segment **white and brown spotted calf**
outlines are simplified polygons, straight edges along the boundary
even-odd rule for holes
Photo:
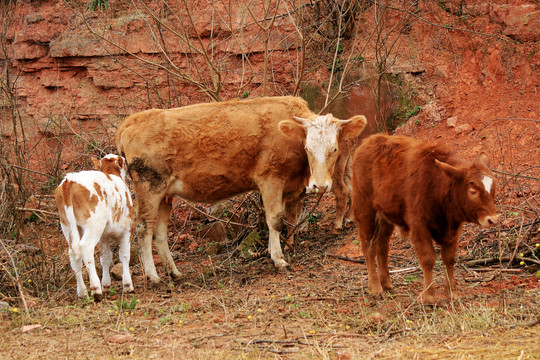
[[[69,245],[69,254],[72,268],[76,274],[77,286],[77,293],[80,298],[87,298],[88,294],[82,275],[83,262],[87,268],[90,284],[90,290],[96,301],[100,301],[102,297],[102,286],[106,288],[112,286],[109,271],[112,260],[111,241],[119,242],[119,258],[123,267],[123,285],[124,291],[133,291],[133,285],[129,270],[130,248],[130,241],[134,228],[134,210],[133,203],[128,187],[125,182],[126,167],[124,158],[110,153],[100,160],[92,159],[96,171],[83,171],[75,173],[68,173],[55,192],[55,196],[60,218],[62,231]],[[101,242],[101,256],[100,260],[103,272],[101,285],[95,267],[94,254],[95,246]]]

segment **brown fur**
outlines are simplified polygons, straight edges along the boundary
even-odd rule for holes
[[[486,154],[481,155],[480,160],[472,163],[464,161],[447,147],[402,136],[373,135],[365,139],[353,156],[353,184],[352,207],[369,272],[369,287],[372,294],[378,296],[385,290],[393,291],[389,275],[388,262],[389,239],[396,224],[405,233],[409,233],[424,274],[424,302],[433,303],[435,299],[432,276],[436,256],[432,240],[441,246],[441,256],[447,272],[447,283],[451,296],[455,296],[456,290],[454,275],[455,254],[460,231],[464,222],[481,223],[485,226],[495,226],[498,218],[494,204],[496,185],[495,179],[488,167]],[[493,178],[491,193],[487,192],[482,182],[483,175]]]

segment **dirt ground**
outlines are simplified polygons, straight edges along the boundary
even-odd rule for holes
[[[0,314],[0,330],[2,334],[0,357],[10,359],[63,358],[76,359],[116,358],[181,359],[187,358],[200,359],[236,358],[241,359],[291,358],[308,359],[413,359],[447,358],[452,359],[538,359],[540,355],[540,284],[532,266],[515,264],[507,268],[506,263],[475,266],[466,265],[468,261],[495,253],[503,232],[489,234],[474,226],[466,226],[460,246],[456,277],[460,294],[459,301],[449,302],[444,293],[442,264],[437,263],[435,276],[440,303],[432,307],[423,306],[419,300],[422,284],[422,275],[409,240],[393,238],[390,262],[396,293],[377,302],[367,292],[367,270],[361,262],[362,256],[354,226],[337,235],[332,234],[333,198],[326,195],[312,215],[308,229],[300,234],[296,251],[287,253],[295,270],[289,274],[277,273],[267,255],[246,260],[234,255],[232,249],[208,256],[205,240],[193,236],[183,237],[183,242],[172,245],[175,259],[183,274],[181,281],[166,281],[156,288],[145,283],[139,263],[133,266],[135,293],[123,295],[114,290],[109,292],[101,303],[77,301],[74,279],[67,260],[66,248],[56,225],[37,224],[44,238],[58,246],[46,257],[57,262],[58,272],[66,274],[65,282],[58,288],[47,289],[48,296],[39,299],[27,296],[28,316],[22,308],[10,308]],[[39,274],[26,274],[24,285],[30,289],[32,279],[39,282]],[[527,240],[530,246],[540,242],[538,231]],[[186,210],[186,206],[176,203],[176,215]],[[112,289],[120,289],[120,281],[115,281]],[[173,216],[173,223],[183,216]]]

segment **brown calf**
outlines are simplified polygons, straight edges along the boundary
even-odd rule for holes
[[[432,239],[441,247],[441,256],[447,272],[447,283],[451,298],[456,296],[456,285],[454,277],[455,256],[460,231],[465,221],[488,227],[497,225],[498,217],[494,203],[496,181],[488,166],[488,156],[483,152],[477,161],[470,163],[459,158],[455,152],[443,146],[402,136],[373,135],[365,139],[353,156],[353,184],[352,207],[368,270],[368,286],[373,296],[380,296],[384,290],[393,291],[388,265],[389,240],[395,226],[399,227],[404,234],[409,234],[424,274],[424,291],[422,297],[423,303],[435,303],[435,293],[432,281],[436,255]]]

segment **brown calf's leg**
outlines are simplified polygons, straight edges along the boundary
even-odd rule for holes
[[[390,238],[392,234],[394,229],[394,225],[384,219],[380,218],[378,221],[378,227],[375,235],[377,247],[377,260],[379,272],[380,282],[383,289],[388,292],[393,293],[394,291],[390,276],[388,264]]]
[[[451,240],[448,244],[441,246],[441,257],[446,269],[446,279],[447,289],[450,299],[456,300],[458,298],[457,291],[456,283],[454,275],[455,255],[458,241],[457,237]]]
[[[382,296],[383,292],[377,268],[376,260],[377,254],[377,247],[375,235],[375,222],[376,222],[374,209],[366,209],[364,207],[361,216],[359,210],[355,211],[355,215],[357,222],[358,235],[361,243],[362,249],[366,262],[368,273],[368,286],[371,293],[374,297],[379,298]]]
[[[433,270],[436,259],[436,254],[433,245],[430,233],[425,227],[422,226],[411,229],[411,240],[423,271],[424,281],[424,287],[422,295],[422,303],[430,305],[435,304],[436,300],[433,282]]]

